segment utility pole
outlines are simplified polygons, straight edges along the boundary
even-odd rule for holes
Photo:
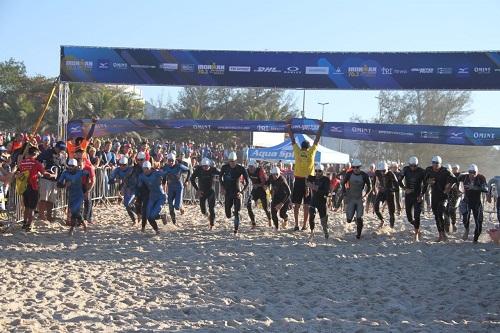
[[[319,102],[317,103],[322,106],[321,122],[322,121],[324,121],[324,109],[325,105],[327,105],[330,103],[328,102],[323,102],[325,103]],[[321,137],[320,142],[321,140],[321,144],[322,146],[323,137]]]
[[[380,98],[377,96],[373,97],[376,98],[378,101],[378,123],[381,123],[382,119],[382,115],[381,104]],[[380,161],[381,159],[381,144],[382,143],[378,142],[377,147],[377,160]]]
[[[325,105],[327,105],[330,103],[328,102],[323,102],[325,103],[319,102],[317,103],[322,106],[322,109],[321,120],[324,121],[324,109]]]
[[[304,88],[303,93],[303,102],[302,115],[301,113],[302,118],[305,118],[305,103],[306,91]]]

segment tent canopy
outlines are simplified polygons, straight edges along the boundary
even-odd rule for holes
[[[275,161],[294,162],[293,147],[289,138],[282,143],[273,147],[265,148],[255,148],[249,149],[248,156],[249,159],[258,160]],[[345,164],[349,162],[349,155],[327,148],[318,144],[318,150],[315,157],[315,162],[328,163]],[[312,145],[313,140],[305,134],[295,134],[295,140],[300,145],[305,140],[309,141]]]

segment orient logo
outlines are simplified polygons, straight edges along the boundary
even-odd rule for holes
[[[75,132],[79,132],[80,130],[80,128],[78,127],[70,127],[70,132],[75,133]]]
[[[287,69],[283,71],[283,73],[288,74],[299,74],[303,73],[301,72],[299,67],[295,66],[290,66],[286,68]]]
[[[264,67],[260,66],[256,68],[258,69],[253,70],[255,71],[253,72],[268,73],[281,73],[281,70],[276,67]]]
[[[211,125],[193,125],[193,129],[204,130],[209,130],[211,129]]]
[[[490,74],[491,72],[491,67],[474,67],[474,73],[479,74]]]
[[[460,75],[468,75],[469,73],[469,68],[467,67],[459,67],[457,71],[457,74]]]
[[[113,66],[113,69],[118,70],[124,70],[128,69],[128,64],[126,63],[120,63],[114,62],[112,66]]]
[[[371,134],[372,130],[373,129],[368,128],[352,127],[352,133],[362,134],[364,135]]]
[[[495,139],[495,133],[490,133],[474,132],[473,135],[474,138],[477,139]]]
[[[382,67],[381,69],[382,75],[392,75],[393,73],[393,68]]]

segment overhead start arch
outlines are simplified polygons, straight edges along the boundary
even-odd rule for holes
[[[382,90],[500,90],[500,51],[460,52],[283,52],[180,50],[65,46],[61,46],[59,105],[59,136],[78,135],[85,131],[90,121],[84,120],[73,121],[68,125],[68,82],[142,85],[179,86],[255,87],[264,88],[305,89]],[[471,145],[500,145],[500,128],[370,124],[369,123],[327,123],[323,135],[345,139],[376,141],[430,143]],[[145,130],[153,128],[207,128],[215,130],[250,130],[280,132],[285,131],[285,122],[228,120],[212,121],[188,120],[141,120],[116,119],[99,121],[95,135],[103,135],[130,130]],[[305,119],[295,119],[292,127],[305,133],[314,133],[318,123]]]

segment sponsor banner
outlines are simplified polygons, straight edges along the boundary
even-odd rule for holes
[[[470,52],[412,52],[408,53],[344,52],[272,52],[144,49],[67,46],[61,46],[60,79],[65,82],[85,82],[113,84],[180,86],[254,87],[265,88],[300,89],[334,89],[355,90],[359,89],[382,90],[446,89],[465,90],[500,90],[500,51]]]
[[[360,123],[336,122],[326,122],[322,134],[323,136],[344,139],[386,142],[415,143],[486,146],[500,145],[500,128],[442,126],[411,125]],[[96,136],[106,136],[119,133],[135,131],[144,131],[156,129],[173,129],[215,131],[249,131],[287,133],[287,124],[283,121],[220,120],[188,120],[184,119],[150,120],[113,119],[111,120],[98,120],[94,134]],[[291,125],[293,133],[317,134],[319,126],[318,120],[297,118],[292,120]],[[85,136],[90,127],[91,121],[87,119],[70,121],[67,128],[69,137]]]

